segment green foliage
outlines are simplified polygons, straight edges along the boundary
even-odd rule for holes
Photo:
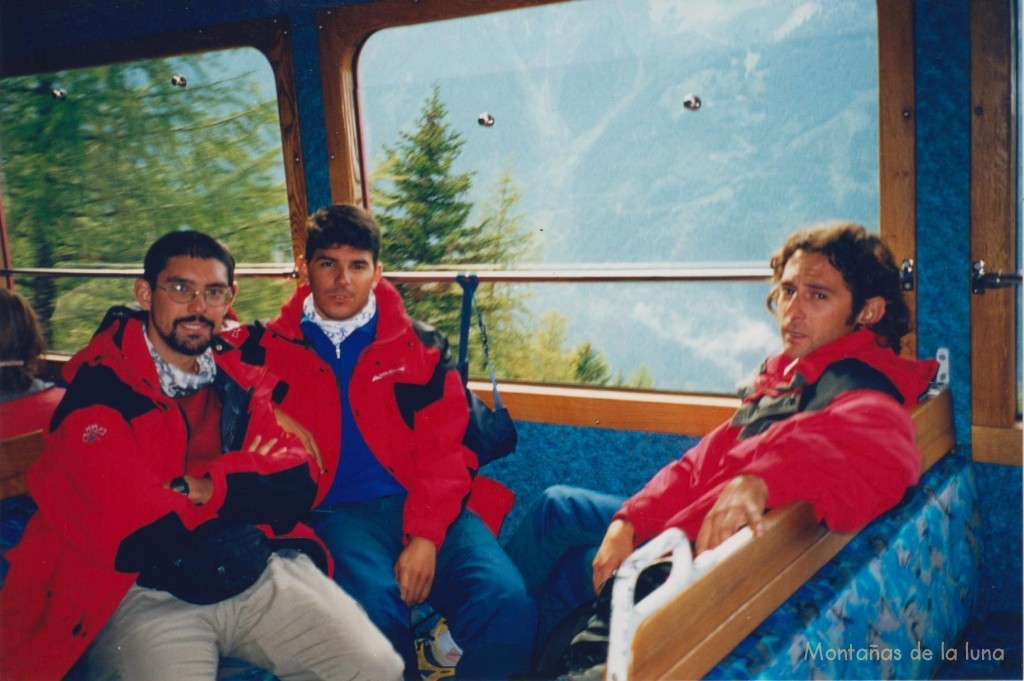
[[[654,387],[654,378],[645,364],[641,364],[637,369],[630,373],[628,377],[624,377],[620,369],[613,384],[618,387],[623,387],[643,389],[648,389]]]
[[[447,113],[437,86],[426,100],[412,132],[401,132],[395,145],[385,147],[386,157],[374,174],[373,195],[375,214],[382,228],[382,261],[389,270],[410,270],[441,266],[469,270],[508,266],[530,249],[529,233],[522,227],[523,218],[515,210],[521,196],[508,170],[498,178],[492,198],[479,207],[477,220],[471,220],[474,207],[466,198],[472,186],[472,173],[455,173],[454,166],[464,142],[445,120]],[[510,375],[506,350],[520,342],[524,302],[510,287],[480,286],[475,298],[487,324],[492,357],[503,375]],[[430,322],[445,332],[456,349],[461,311],[461,286],[440,284],[398,285],[410,315]],[[474,349],[471,359],[473,374],[483,373],[483,353]],[[475,349],[480,348],[474,323],[471,345]]]
[[[593,346],[590,342],[586,341],[575,348],[575,378],[577,383],[596,385],[607,385],[611,379],[610,369],[601,351]]]
[[[217,80],[212,74],[237,73],[237,53],[215,53],[0,80],[0,130],[5,206],[15,267],[140,267],[145,250],[157,237],[179,228],[204,231],[224,241],[240,263],[291,261],[291,247],[275,103],[261,99],[257,80],[247,73]],[[468,200],[474,176],[455,169],[464,141],[448,123],[438,87],[427,98],[411,132],[402,132],[374,173],[373,200],[383,231],[382,260],[390,271],[443,267],[470,271],[509,267],[531,252],[531,232],[518,209],[522,194],[508,166],[495,180],[487,199],[475,205]],[[483,284],[476,299],[486,321],[492,357],[500,375],[514,379],[606,385],[612,381],[603,353],[588,341],[569,348],[566,317],[554,311],[534,322],[521,286]],[[109,305],[132,303],[131,279],[19,277],[57,349],[73,350],[85,344]],[[400,285],[410,315],[434,323],[447,334],[457,352],[462,288],[453,284]],[[292,281],[243,280],[234,308],[241,320],[270,317],[291,291]],[[486,370],[475,323],[471,334],[471,373],[482,376]],[[644,367],[617,384],[648,386],[654,383]],[[173,88],[170,78],[177,73],[188,74],[188,88]],[[63,100],[50,95],[58,87],[68,92]]]
[[[471,186],[471,173],[454,174],[453,165],[464,143],[460,135],[444,121],[447,111],[440,99],[439,88],[435,89],[425,103],[414,132],[402,132],[396,145],[385,147],[391,189],[386,189],[376,184],[374,198],[378,206],[377,217],[384,233],[381,259],[393,269],[411,269],[424,264],[451,263],[458,264],[471,261],[479,254],[475,244],[465,242],[463,238],[473,232],[467,221],[473,205],[464,199]]]
[[[384,147],[386,156],[371,175],[375,213],[382,228],[382,260],[386,270],[411,270],[429,268],[455,268],[465,271],[507,268],[532,250],[531,233],[518,209],[522,194],[508,168],[497,179],[489,199],[476,207],[466,199],[473,184],[473,172],[456,172],[455,165],[465,140],[446,121],[447,111],[436,85],[425,101],[412,131],[402,131],[396,144]],[[612,375],[602,352],[588,341],[568,348],[566,316],[551,311],[535,323],[528,313],[526,295],[514,285],[484,285],[477,291],[477,302],[486,321],[491,357],[499,374],[507,378],[545,382],[608,385]],[[410,316],[432,322],[448,336],[456,353],[461,311],[461,287],[450,284],[399,285]],[[478,376],[487,373],[475,323],[471,328],[470,372]],[[619,384],[649,388],[654,382],[644,366]]]
[[[654,378],[646,364],[641,364],[637,369],[631,372],[625,383],[625,387],[640,388],[645,389],[654,387]]]
[[[286,196],[280,171],[280,143],[275,102],[262,100],[255,78],[244,74],[218,81],[233,57],[223,54],[208,54],[11,78],[0,81],[0,135],[4,176],[3,195],[14,265],[21,267],[140,267],[146,248],[160,235],[177,229],[197,229],[223,239],[241,263],[291,259]],[[72,348],[99,323],[94,308],[131,299],[131,280],[112,280],[101,285],[79,279],[28,279],[30,301],[64,348]],[[188,88],[173,87],[171,80],[176,73],[188,74]],[[50,93],[60,87],[68,94],[63,101]],[[99,299],[87,301],[86,294],[95,289]],[[52,319],[59,307],[61,319]]]

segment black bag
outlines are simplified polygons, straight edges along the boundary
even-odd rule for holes
[[[505,457],[515,449],[518,437],[514,423],[507,409],[503,407],[489,353],[486,331],[482,317],[474,299],[478,281],[475,275],[458,275],[457,280],[463,287],[458,368],[464,384],[469,410],[469,420],[463,443],[477,455],[480,467],[495,460]],[[475,313],[487,365],[489,370],[494,400],[494,410],[478,398],[474,392],[468,388],[468,346],[470,318]]]
[[[250,524],[228,524],[217,518],[199,526],[193,533],[193,541],[172,560],[143,569],[136,580],[139,586],[166,591],[186,602],[202,605],[217,603],[239,594],[254,584],[263,572],[271,553],[266,535]]]
[[[554,626],[537,653],[531,678],[540,679],[564,679],[571,681],[603,678],[608,652],[612,594],[614,577],[607,580],[596,597],[579,605]],[[663,560],[654,563],[643,570],[638,577],[633,601],[639,602],[666,581],[672,568],[671,560]]]

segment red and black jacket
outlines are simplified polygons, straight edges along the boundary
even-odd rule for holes
[[[376,338],[361,354],[349,383],[348,398],[362,437],[385,469],[408,491],[403,514],[403,534],[427,538],[440,547],[448,527],[467,504],[496,532],[515,499],[510,491],[494,481],[477,475],[478,459],[462,442],[468,420],[468,408],[462,383],[443,335],[431,326],[408,318],[397,289],[383,279],[375,290],[378,313]],[[255,325],[230,331],[225,337],[240,348],[243,360],[268,370],[281,379],[273,398],[315,436],[326,468],[320,476],[317,504],[327,494],[338,468],[341,438],[341,403],[335,375],[302,334],[303,303],[311,289],[302,285],[282,307],[280,315],[265,326]]]
[[[927,389],[938,367],[934,360],[914,361],[898,357],[892,350],[880,346],[870,330],[860,330],[844,336],[795,361],[780,354],[766,361],[750,387],[742,395],[744,402],[734,418],[716,428],[678,460],[662,468],[642,490],[626,501],[616,516],[632,523],[638,545],[670,527],[680,527],[694,540],[704,518],[727,483],[736,476],[750,474],[764,478],[768,488],[767,507],[774,508],[795,501],[808,501],[832,531],[847,532],[857,530],[899,501],[907,487],[917,482],[921,462],[909,411]]]
[[[0,597],[0,673],[3,678],[61,678],[85,650],[138,577],[138,568],[157,551],[165,552],[188,544],[191,533],[211,521],[248,521],[266,534],[273,548],[294,547],[307,553],[329,572],[329,555],[310,529],[299,523],[315,496],[317,468],[297,438],[279,429],[268,397],[271,384],[265,374],[241,363],[238,351],[218,337],[213,343],[217,372],[216,386],[222,401],[221,436],[225,452],[201,472],[213,480],[213,498],[199,507],[165,484],[184,473],[188,428],[179,406],[162,393],[153,361],[143,335],[145,315],[125,308],[112,308],[89,345],[75,355],[64,370],[71,384],[55,415],[45,449],[27,475],[29,491],[39,508],[18,545],[6,554],[11,566]],[[256,435],[264,442],[274,437],[286,451],[270,456],[246,451]]]

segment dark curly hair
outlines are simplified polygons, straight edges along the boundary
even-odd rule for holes
[[[775,284],[767,297],[767,307],[774,313],[782,273],[788,261],[798,250],[825,255],[842,276],[852,294],[852,311],[848,323],[852,324],[867,299],[880,296],[886,301],[885,315],[870,327],[881,344],[900,353],[902,337],[910,331],[910,313],[902,294],[899,269],[891,252],[878,236],[869,232],[861,225],[851,222],[836,222],[813,226],[794,233],[771,258],[772,280]]]

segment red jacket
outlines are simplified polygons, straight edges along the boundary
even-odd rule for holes
[[[92,642],[139,574],[120,570],[141,536],[165,548],[171,541],[181,541],[198,526],[222,513],[242,513],[270,537],[272,547],[288,544],[305,550],[327,570],[326,551],[308,528],[295,524],[307,512],[315,491],[316,468],[297,438],[281,431],[270,408],[266,377],[237,362],[239,353],[218,338],[213,342],[218,370],[216,384],[223,405],[222,436],[225,452],[206,470],[213,482],[213,498],[199,507],[164,485],[184,473],[187,427],[180,408],[160,390],[155,366],[144,339],[142,317],[124,308],[113,308],[88,346],[75,355],[64,371],[71,384],[54,417],[54,428],[40,457],[28,473],[28,488],[39,509],[29,523],[22,539],[7,555],[11,567],[0,595],[0,679],[60,679]],[[269,457],[245,451],[255,435],[287,445],[287,453]],[[174,530],[173,536],[156,531]]]
[[[714,429],[680,459],[661,469],[640,492],[628,499],[616,516],[631,521],[637,545],[669,527],[678,527],[695,540],[703,520],[727,482],[741,474],[759,475],[767,483],[769,508],[800,500],[809,501],[833,531],[855,531],[899,501],[907,487],[917,483],[921,457],[915,443],[915,428],[908,412],[927,388],[938,366],[933,360],[909,361],[878,345],[872,332],[863,329],[831,342],[795,362],[781,354],[766,361],[736,418]],[[850,365],[849,359],[860,361],[858,374],[870,374],[875,378],[828,391],[826,383],[842,384],[835,369]],[[741,422],[744,411],[754,420],[752,429]],[[807,399],[816,388],[817,399]]]
[[[376,339],[362,352],[349,383],[348,397],[361,434],[378,460],[408,492],[403,513],[403,531],[406,536],[421,536],[440,546],[448,528],[467,503],[496,532],[514,500],[512,493],[495,481],[477,475],[478,462],[475,454],[461,443],[468,423],[468,408],[462,381],[447,349],[447,340],[431,326],[409,320],[398,291],[384,279],[375,288],[378,310]],[[257,325],[231,331],[226,337],[242,349],[243,360],[266,367],[283,381],[275,393],[285,411],[307,428],[317,440],[326,470],[320,476],[317,504],[327,495],[338,467],[341,438],[341,403],[335,375],[307,341],[300,328],[304,302],[311,289],[302,285],[281,308],[281,313],[264,328]]]
[[[12,438],[48,428],[49,422],[54,410],[64,394],[64,388],[56,386],[50,386],[40,391],[6,400],[0,404],[0,440]]]

